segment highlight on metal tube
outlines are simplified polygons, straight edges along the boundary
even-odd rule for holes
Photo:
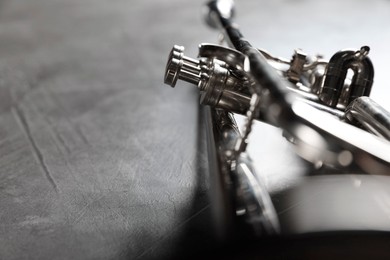
[[[356,99],[350,103],[346,110],[345,117],[351,122],[357,122],[370,132],[378,136],[380,136],[390,141],[390,113],[370,98],[365,96],[363,96]]]
[[[361,96],[369,96],[373,82],[374,72],[373,66],[369,58],[367,57],[369,50],[369,46],[363,46],[360,50],[356,51],[350,50],[346,50],[338,52],[332,56],[327,67],[324,84],[319,97],[322,102],[328,106],[335,107],[338,103],[343,90],[347,74],[350,69],[353,73],[353,77],[350,86],[350,91],[348,101],[348,103]]]
[[[206,23],[212,28],[216,29],[220,29],[220,27],[219,16],[220,16],[226,19],[231,19],[233,18],[235,14],[235,10],[234,1],[230,0],[212,0],[214,1],[209,1],[204,9],[204,13]]]

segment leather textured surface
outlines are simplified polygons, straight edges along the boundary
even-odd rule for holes
[[[211,246],[210,208],[207,196],[207,155],[203,149],[205,140],[201,133],[203,126],[199,117],[196,91],[183,83],[174,90],[163,85],[163,74],[167,56],[173,44],[187,45],[187,56],[196,56],[197,43],[217,41],[217,34],[204,26],[201,15],[201,1],[170,1],[38,0],[34,1],[2,0],[0,6],[0,259],[140,259],[177,257],[183,252],[189,253]],[[290,56],[294,48],[301,47],[309,53],[323,52],[328,58],[334,52],[346,47],[358,48],[364,44],[371,45],[373,61],[378,73],[373,95],[381,104],[388,104],[386,84],[389,55],[387,51],[390,35],[387,29],[390,19],[388,1],[349,1],[249,1],[238,4],[238,21],[244,33],[254,44],[281,56]],[[262,158],[262,153],[257,153],[254,157]],[[268,145],[276,149],[268,139]]]

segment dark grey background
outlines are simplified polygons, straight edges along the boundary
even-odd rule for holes
[[[204,142],[199,125],[196,91],[183,83],[173,90],[163,85],[163,74],[167,55],[174,43],[187,46],[187,55],[195,57],[197,45],[202,42],[217,42],[217,33],[210,30],[203,24],[201,13],[202,1],[46,0],[25,1],[19,0],[1,0],[0,6],[0,259],[7,259],[127,259],[162,258],[179,255],[182,250],[199,250],[210,245],[210,210],[207,194],[207,157],[202,149]],[[390,55],[387,50],[390,40],[390,2],[385,0],[357,1],[278,1],[242,1],[237,4],[238,21],[245,35],[253,44],[268,50],[276,55],[289,57],[298,46],[310,54],[322,53],[327,57],[342,48],[370,45],[372,49],[371,56],[376,69],[376,82],[371,96],[389,109],[388,62]],[[271,172],[276,161],[281,166],[276,153],[282,143],[279,131],[257,124],[252,147],[261,147],[260,152],[253,151],[253,157],[259,161],[260,171]],[[269,136],[264,146],[263,135]],[[269,185],[278,185],[270,178]]]

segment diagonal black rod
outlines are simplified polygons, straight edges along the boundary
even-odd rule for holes
[[[211,26],[224,30],[226,38],[233,47],[248,57],[250,68],[250,73],[253,79],[262,89],[266,89],[269,93],[269,99],[266,107],[273,105],[276,107],[277,113],[271,109],[263,112],[274,125],[284,128],[288,128],[288,124],[295,119],[295,115],[292,110],[291,106],[290,95],[285,87],[290,83],[280,77],[275,70],[275,69],[270,66],[264,56],[246,40],[239,30],[237,25],[233,21],[233,5],[232,1],[226,0],[215,0],[208,3],[209,12],[208,21]]]

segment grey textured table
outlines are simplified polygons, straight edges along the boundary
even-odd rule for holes
[[[195,90],[182,86],[172,90],[163,86],[163,75],[167,54],[174,43],[188,46],[188,55],[196,55],[197,44],[201,42],[216,42],[217,34],[204,27],[200,13],[202,1],[168,1],[38,0],[34,1],[2,0],[0,6],[0,259],[127,259],[162,258],[177,256],[182,251],[196,251],[210,245],[210,210],[207,194],[207,155],[200,148],[204,146]],[[386,50],[390,40],[390,2],[382,0],[364,1],[279,1],[241,1],[238,6],[238,21],[247,37],[254,43],[280,56],[290,57],[294,48],[300,47],[309,53],[323,52],[328,58],[334,52],[346,47],[359,47],[364,44],[372,46],[372,57],[377,73],[373,97],[380,103],[388,106],[387,74],[390,55]],[[277,151],[279,147],[267,139],[268,145]],[[266,171],[271,165],[261,164]],[[263,157],[260,152],[253,157]]]

